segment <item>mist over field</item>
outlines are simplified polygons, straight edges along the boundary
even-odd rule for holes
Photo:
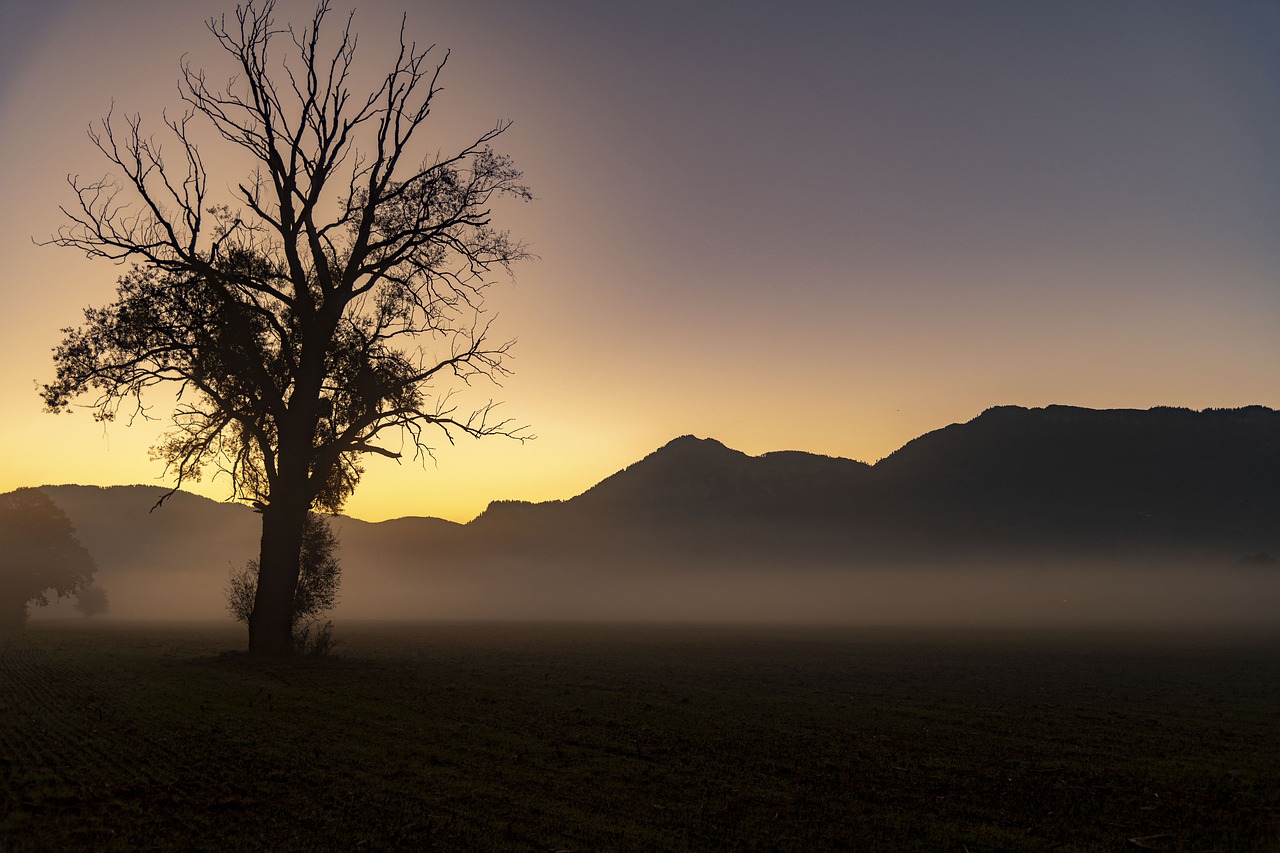
[[[462,579],[440,583],[421,582],[370,589],[368,598],[352,593],[340,613],[350,613],[353,618],[513,619],[793,623],[868,625],[1146,626],[1167,624],[1206,625],[1280,622],[1280,580],[1271,575],[1243,572],[1221,575],[1193,569],[1105,569],[1094,567],[1056,567],[1051,569],[922,567],[886,569],[750,569],[671,566],[654,571],[635,566],[603,576],[572,573],[541,579],[493,574],[486,586],[469,585]]]
[[[713,557],[678,559],[666,554],[557,562],[510,555],[459,555],[457,545],[441,546],[438,554],[420,550],[416,537],[395,536],[395,521],[375,525],[339,517],[332,522],[340,540],[343,575],[334,620],[497,620],[811,623],[865,625],[921,625],[1104,626],[1182,624],[1280,623],[1280,572],[1273,566],[1214,564],[1207,559],[1177,563],[1107,565],[1045,560],[1006,564],[818,565],[803,560],[726,563]],[[226,618],[225,595],[229,570],[256,556],[255,515],[238,507],[208,504],[226,519],[186,532],[161,511],[140,517],[154,531],[150,540],[129,528],[120,536],[84,523],[79,536],[99,561],[96,583],[110,592],[110,618],[125,620],[202,620]],[[33,610],[34,619],[76,616],[68,600]]]

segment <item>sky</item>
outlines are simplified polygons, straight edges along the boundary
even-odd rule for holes
[[[1108,407],[1280,405],[1280,5],[1270,0],[1007,2],[612,2],[608,0],[450,0],[397,4],[377,0],[357,5],[358,69],[382,73],[403,12],[412,38],[452,50],[433,124],[442,146],[510,119],[499,146],[523,169],[536,201],[497,207],[494,221],[528,242],[535,255],[491,293],[498,334],[519,339],[504,387],[465,392],[528,425],[535,441],[463,440],[422,464],[373,459],[346,512],[369,521],[418,514],[467,521],[494,499],[566,499],[680,434],[712,437],[750,454],[793,449],[876,462],[919,434],[971,418],[993,405]],[[218,2],[0,0],[0,290],[0,491],[33,484],[164,484],[162,467],[147,454],[165,426],[162,405],[154,422],[96,424],[87,413],[45,414],[36,387],[52,379],[51,350],[87,306],[109,303],[120,268],[38,243],[59,228],[69,173],[97,179],[109,171],[84,131],[113,107],[159,129],[162,109],[175,110],[181,56],[220,80],[231,74],[202,22],[233,7]],[[311,4],[279,2],[278,18],[305,23]],[[225,499],[228,484],[213,480],[191,490]],[[213,175],[231,187],[243,174]]]

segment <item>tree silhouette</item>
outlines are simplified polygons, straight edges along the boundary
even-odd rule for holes
[[[48,496],[36,489],[26,488],[0,495],[0,627],[23,627],[28,617],[30,604],[48,605],[50,591],[57,597],[71,596],[91,581],[96,567],[90,555],[75,537],[73,527],[65,514]]]
[[[248,631],[251,653],[289,654],[303,533],[311,508],[337,512],[360,479],[363,454],[430,456],[429,429],[439,428],[451,443],[457,434],[524,436],[520,427],[491,417],[492,404],[460,412],[446,382],[501,378],[511,342],[492,342],[483,298],[495,272],[528,255],[523,245],[491,225],[490,205],[501,197],[532,198],[511,160],[490,146],[510,125],[502,122],[453,154],[417,154],[448,55],[406,41],[404,22],[391,68],[367,96],[350,91],[356,42],[350,15],[336,38],[321,38],[331,4],[322,1],[304,29],[275,25],[272,3],[248,3],[206,25],[237,70],[225,88],[211,88],[204,73],[183,60],[178,88],[187,111],[163,119],[177,156],[165,158],[160,141],[144,133],[140,117],[107,117],[89,131],[92,140],[123,178],[86,183],[69,177],[77,204],[62,209],[70,221],[49,242],[132,266],[119,280],[115,302],[86,312],[83,325],[69,329],[55,354],[56,380],[42,389],[47,408],[59,413],[87,394],[96,418],[151,416],[146,405],[158,385],[177,391],[171,430],[153,451],[176,479],[174,489],[210,470],[229,476],[233,498],[250,501],[263,513],[259,577]],[[254,166],[226,199],[216,196],[194,135],[201,122]]]
[[[74,606],[77,611],[87,618],[109,612],[109,602],[107,593],[102,587],[90,584],[82,588],[77,592]]]

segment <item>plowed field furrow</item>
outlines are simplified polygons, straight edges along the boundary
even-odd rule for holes
[[[9,641],[0,657],[0,689],[6,697],[6,712],[0,740],[0,772],[8,810],[45,797],[100,797],[113,791],[166,787],[182,776],[182,770],[165,758],[169,754],[152,744],[139,723],[110,694],[122,688],[103,675],[54,657],[24,640]]]
[[[0,657],[0,678],[5,683],[7,700],[20,708],[24,707],[24,699],[29,701],[33,696],[51,693],[53,689],[47,680],[42,683],[39,678],[42,663],[47,667],[47,653],[32,647],[29,643],[15,641],[9,643]]]
[[[1154,647],[1084,638],[907,636],[889,643],[879,634],[777,636],[662,634],[640,642],[625,628],[506,629],[462,626],[352,632],[361,656],[327,661],[265,662],[219,652],[236,641],[183,630],[83,626],[31,631],[31,640],[0,638],[0,853],[31,850],[598,849],[1121,850],[1128,839],[1178,831],[1161,850],[1277,850],[1280,790],[1271,753],[1280,693],[1280,639],[1226,641],[1189,656],[1180,636]],[[999,669],[999,681],[972,677]],[[525,641],[542,630],[545,645]]]
[[[38,720],[56,708],[60,716],[68,710],[78,713],[78,707],[83,701],[86,686],[83,674],[65,666],[55,666],[44,652],[14,645],[0,662],[0,681],[19,717]]]

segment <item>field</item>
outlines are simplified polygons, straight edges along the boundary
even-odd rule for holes
[[[37,849],[850,850],[1010,851],[1023,850],[1280,850],[1280,636],[1273,632],[1159,633],[511,624],[339,625],[337,658],[266,664],[223,651],[244,643],[231,625],[168,626],[55,622],[0,636],[0,851]]]

